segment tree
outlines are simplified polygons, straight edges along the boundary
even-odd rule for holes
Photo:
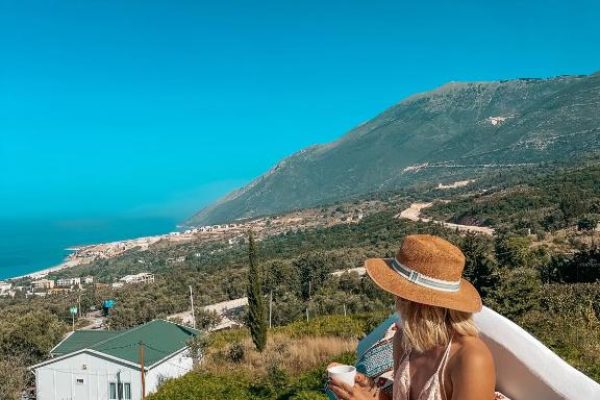
[[[499,313],[516,322],[528,312],[535,309],[539,308],[542,289],[539,273],[537,270],[529,268],[517,268],[512,270],[506,269],[495,272],[495,286],[490,290],[486,300],[487,305]]]
[[[464,274],[465,278],[469,280],[482,295],[485,295],[487,290],[492,284],[492,274],[495,268],[495,264],[491,255],[493,252],[491,242],[479,235],[468,233],[462,242],[461,247],[465,255],[466,259]]]
[[[563,190],[562,197],[559,203],[559,209],[563,212],[566,224],[569,224],[575,219],[585,213],[586,209],[585,204],[579,196],[577,186],[571,184],[563,186]]]
[[[545,282],[574,283],[592,283],[600,281],[600,248],[596,247],[581,251],[572,256],[559,256],[555,257],[541,269],[542,275]]]
[[[208,337],[205,333],[200,333],[199,335],[195,336],[188,341],[187,344],[189,348],[194,364],[197,365],[205,354],[209,344]]]
[[[46,357],[51,349],[60,341],[66,329],[66,325],[60,322],[56,316],[40,310],[38,311],[31,311],[24,314],[4,314],[0,315],[0,360],[5,355],[12,355],[22,357],[26,363],[34,363]]]
[[[508,235],[506,236],[498,237],[496,241],[495,252],[496,250],[496,258],[500,266],[513,268],[524,267],[531,267],[533,263],[534,258],[530,249],[531,242],[530,238],[521,236]]]
[[[196,325],[197,329],[204,330],[209,330],[214,327],[220,324],[223,318],[215,311],[207,310],[203,308],[197,308],[195,311],[195,317]]]
[[[595,229],[598,224],[598,220],[595,216],[591,215],[586,215],[578,220],[577,225],[578,229],[584,231],[591,231]]]
[[[324,253],[320,252],[301,255],[293,264],[297,270],[300,286],[300,295],[305,300],[309,300],[311,293],[313,293],[328,279],[330,270],[326,259]]]
[[[25,387],[26,381],[24,364],[25,364],[24,360],[16,358],[0,359],[0,399],[7,400],[18,400],[22,398],[21,395]]]
[[[248,288],[247,292],[249,307],[248,320],[248,324],[253,342],[259,352],[263,351],[266,345],[267,337],[267,327],[265,317],[265,308],[263,302],[262,291],[259,270],[257,263],[257,251],[253,231],[248,231],[248,258],[249,262],[248,283]]]

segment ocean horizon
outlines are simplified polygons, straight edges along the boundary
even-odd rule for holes
[[[55,266],[61,263],[69,253],[67,248],[91,244],[116,241],[167,233],[176,230],[177,219],[164,217],[143,217],[137,218],[110,217],[106,218],[80,219],[56,219],[0,220],[0,280],[24,275]]]

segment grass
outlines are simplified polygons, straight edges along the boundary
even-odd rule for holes
[[[261,399],[284,400],[327,400],[322,390],[325,383],[325,369],[327,364],[334,361],[354,365],[354,354],[358,340],[380,318],[366,315],[349,317],[337,316],[318,317],[309,322],[301,321],[283,327],[271,328],[266,349],[262,353],[256,352],[246,329],[237,329],[212,333],[209,338],[208,347],[205,352],[205,357],[196,370],[180,378],[167,381],[161,387],[158,392],[148,397],[149,400],[185,400],[208,399],[250,400]]]
[[[203,371],[221,375],[234,368],[240,373],[250,376],[255,374],[262,375],[267,374],[270,368],[276,367],[284,371],[288,374],[295,375],[303,373],[322,365],[333,358],[341,354],[353,352],[356,348],[357,343],[356,339],[332,336],[292,338],[282,332],[270,335],[266,349],[261,353],[255,350],[249,337],[217,350],[209,350],[200,366]]]

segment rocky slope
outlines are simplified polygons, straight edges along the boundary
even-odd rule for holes
[[[335,142],[305,149],[283,160],[269,171],[245,187],[232,193],[193,216],[187,224],[210,224],[307,207],[382,190],[391,190],[427,180],[469,176],[488,168],[509,167],[513,165],[572,159],[600,148],[600,73],[587,76],[565,76],[548,79],[521,79],[497,82],[450,83],[430,92],[414,95],[391,107],[371,120],[355,128]]]

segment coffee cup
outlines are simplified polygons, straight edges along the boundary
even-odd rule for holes
[[[356,373],[356,369],[354,366],[346,365],[335,365],[327,369],[328,377],[337,381],[342,382],[350,386],[354,386],[355,382]]]

